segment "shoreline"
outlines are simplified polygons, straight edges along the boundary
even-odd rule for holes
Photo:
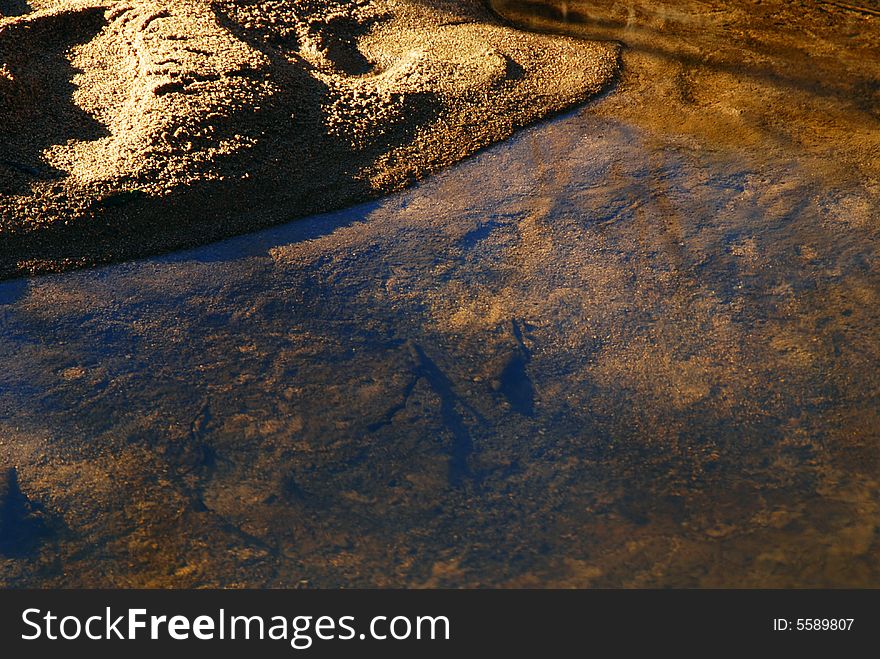
[[[243,8],[231,3],[141,1],[133,3],[64,0],[31,3],[32,12],[0,19],[0,109],[11,119],[0,136],[7,154],[0,164],[0,278],[62,271],[184,249],[316,213],[338,209],[394,192],[511,135],[515,130],[584,102],[612,85],[618,69],[618,46],[518,31],[504,23],[478,0],[416,2],[377,0],[349,3],[292,2]]]

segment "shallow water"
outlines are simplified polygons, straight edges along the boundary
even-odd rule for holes
[[[0,456],[16,468],[21,490],[40,520],[13,520],[30,539],[21,552],[0,548],[0,577],[5,585],[604,586],[880,586],[880,310],[876,90],[877,52],[810,54],[780,40],[761,52],[774,77],[700,63],[706,52],[733,58],[731,31],[742,28],[717,8],[745,3],[690,3],[702,17],[696,46],[690,22],[633,9],[625,34],[660,32],[628,47],[618,89],[585,109],[533,128],[397,196],[192,251],[93,271],[0,283]],[[851,23],[855,41],[877,42],[877,21],[830,14],[832,36]],[[587,30],[571,22],[578,3],[567,3],[568,24],[546,11],[540,29]],[[785,31],[750,26],[754,43]],[[802,24],[791,27],[828,40],[818,26]],[[696,53],[683,63],[675,49]]]

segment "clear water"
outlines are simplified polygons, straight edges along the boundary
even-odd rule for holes
[[[880,586],[880,306],[876,90],[877,52],[858,45],[878,38],[878,23],[863,15],[832,13],[826,33],[813,23],[771,27],[781,14],[754,11],[750,51],[730,36],[744,27],[724,14],[746,3],[692,3],[688,19],[606,2],[604,37],[625,42],[624,73],[616,90],[585,108],[533,128],[397,196],[181,254],[64,275],[0,283],[0,458],[16,468],[21,490],[43,521],[25,551],[0,553],[0,580],[8,585],[285,586]],[[566,16],[522,2],[497,4],[500,11],[535,28],[591,34],[600,3],[567,3]],[[837,38],[852,21],[854,51],[810,51]],[[785,40],[808,29],[816,39],[800,50]],[[752,75],[756,48],[770,76]],[[737,52],[740,65],[709,66]]]

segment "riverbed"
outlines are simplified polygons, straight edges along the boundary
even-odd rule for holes
[[[878,17],[816,3],[784,10],[759,3],[500,3],[501,15],[536,28],[623,42],[623,73],[614,90],[576,111],[537,125],[397,195],[186,252],[96,269],[0,283],[0,454],[15,470],[22,497],[19,546],[0,555],[0,582],[7,586],[805,587],[880,586],[880,403],[880,332],[878,43]]]

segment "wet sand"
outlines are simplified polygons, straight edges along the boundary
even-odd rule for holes
[[[0,578],[5,586],[298,586],[863,587],[880,585],[880,276],[874,75],[879,27],[857,12],[762,10],[758,3],[695,3],[686,20],[642,7],[622,19],[616,2],[604,17],[624,44],[622,77],[615,90],[572,114],[531,128],[395,196],[191,251],[112,267],[1,283],[0,453],[15,469],[17,495],[2,523],[27,540],[19,554],[0,548]],[[541,29],[587,30],[554,14],[540,18]]]
[[[200,0],[33,0],[0,6],[0,278],[54,271],[143,256],[205,243],[313,213],[339,208],[397,190],[510,135],[517,128],[589,98],[611,83],[617,69],[617,47],[555,36],[531,34],[500,25],[478,0],[272,0],[248,3]]]

